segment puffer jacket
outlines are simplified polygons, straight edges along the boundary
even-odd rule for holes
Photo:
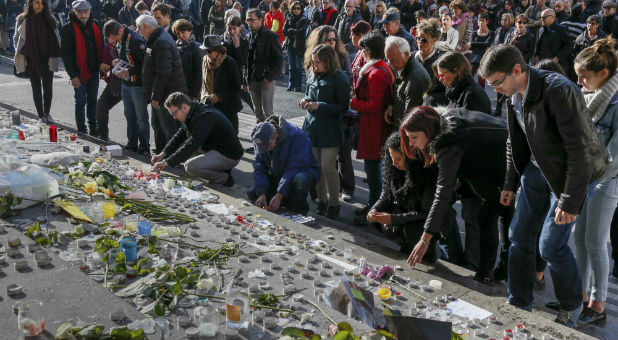
[[[253,165],[254,169],[253,176],[256,194],[259,196],[266,193],[270,185],[270,177],[279,178],[279,183],[277,187],[277,191],[287,197],[290,192],[294,177],[301,172],[306,172],[312,175],[316,183],[320,176],[320,172],[318,164],[311,150],[311,143],[303,131],[299,128],[289,123],[279,115],[271,115],[266,121],[276,127],[278,132],[278,136],[276,144],[272,151],[256,155]]]
[[[146,44],[147,48],[144,60],[143,77],[143,83],[146,100],[148,104],[153,100],[158,101],[161,106],[171,93],[179,91],[184,93],[188,93],[184,77],[181,58],[175,42],[171,36],[162,27],[158,27],[149,37]]]
[[[286,38],[285,44],[289,48],[294,48],[298,56],[303,56],[305,51],[305,45],[307,28],[309,24],[309,20],[302,13],[296,17],[289,11],[285,13],[285,22],[283,28],[283,33]]]
[[[435,155],[435,162],[438,168],[438,174],[436,192],[429,215],[425,223],[425,231],[432,234],[440,233],[448,218],[458,184],[465,185],[475,196],[483,201],[497,198],[501,190],[502,180],[505,174],[505,149],[507,136],[506,125],[504,121],[481,112],[458,109],[448,109],[441,114],[440,129],[440,134],[431,140],[429,146],[431,154]]]
[[[577,85],[555,72],[543,71],[530,67],[528,95],[523,105],[525,132],[520,127],[511,100],[507,101],[509,139],[507,143],[507,172],[503,189],[515,192],[519,184],[519,178],[530,161],[531,155],[535,158],[540,170],[554,193],[559,198],[558,207],[570,214],[578,215],[586,196],[588,185],[598,179],[604,172],[607,160],[606,152],[587,112],[583,95]]]

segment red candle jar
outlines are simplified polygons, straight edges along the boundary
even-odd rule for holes
[[[57,142],[57,127],[54,125],[50,125],[49,130],[49,134],[50,142]]]

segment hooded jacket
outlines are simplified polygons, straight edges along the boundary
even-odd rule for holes
[[[277,141],[273,150],[262,154],[258,154],[256,149],[256,155],[253,165],[254,169],[253,176],[256,196],[259,196],[267,192],[272,179],[278,180],[277,192],[281,193],[285,197],[289,196],[294,177],[301,172],[309,173],[314,179],[316,183],[320,176],[320,172],[318,164],[311,150],[311,144],[308,138],[302,130],[289,123],[279,115],[272,115],[265,120],[277,128],[278,136]]]

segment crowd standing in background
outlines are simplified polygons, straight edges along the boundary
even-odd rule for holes
[[[122,102],[127,129],[126,150],[150,157],[156,171],[182,164],[187,174],[227,186],[235,185],[232,171],[245,152],[255,153],[253,183],[246,194],[256,206],[273,211],[283,208],[303,214],[310,213],[310,196],[317,201],[315,213],[336,220],[342,203],[352,200],[356,185],[351,151],[364,165],[370,199],[355,211],[354,224],[370,223],[398,244],[411,265],[441,258],[475,270],[474,280],[490,285],[497,280],[507,280],[509,304],[530,311],[534,289],[545,289],[545,267],[549,268],[557,301],[546,305],[557,310],[556,321],[571,327],[605,320],[608,274],[618,275],[618,269],[609,267],[609,258],[618,256],[618,85],[616,45],[618,22],[615,0],[391,0],[152,0],[0,0],[0,52],[14,58],[14,74],[29,79],[36,113],[43,123],[52,124],[53,77],[61,60],[74,90],[75,123],[79,132],[109,141],[109,109]],[[305,93],[297,105],[306,113],[302,129],[286,121],[275,108],[275,83],[286,72],[287,91]],[[251,137],[254,146],[243,151],[238,136],[242,101],[252,108],[257,119]],[[453,203],[460,200],[466,238],[461,242]],[[495,106],[484,89],[491,87],[497,94]],[[567,245],[574,227],[575,253]],[[611,239],[613,254],[607,254],[607,239]],[[151,151],[150,124],[154,132],[154,147]],[[99,93],[99,79],[105,79],[105,88]]]

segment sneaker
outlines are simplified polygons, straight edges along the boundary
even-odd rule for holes
[[[327,203],[325,202],[318,202],[318,205],[315,211],[317,215],[323,216],[322,215],[326,214],[327,210]]]
[[[534,286],[534,290],[544,290],[545,288],[545,277],[544,277],[540,280],[539,280],[535,278]]]
[[[340,205],[331,206],[329,205],[327,209],[326,216],[326,217],[331,219],[335,219],[338,217],[340,210]]]
[[[351,199],[351,195],[345,193],[341,193],[340,198],[342,200],[346,202],[349,202]]]
[[[597,323],[601,321],[606,320],[606,311],[604,310],[605,311],[599,313],[588,307],[585,307],[580,315],[579,320],[581,322],[585,324],[592,324]]]
[[[254,154],[254,148],[252,145],[251,147],[245,148],[245,150],[244,151],[249,154]]]
[[[575,328],[577,321],[579,318],[580,313],[582,309],[582,307],[575,308],[577,309],[571,311],[559,310],[555,322],[566,326],[571,328]]]

